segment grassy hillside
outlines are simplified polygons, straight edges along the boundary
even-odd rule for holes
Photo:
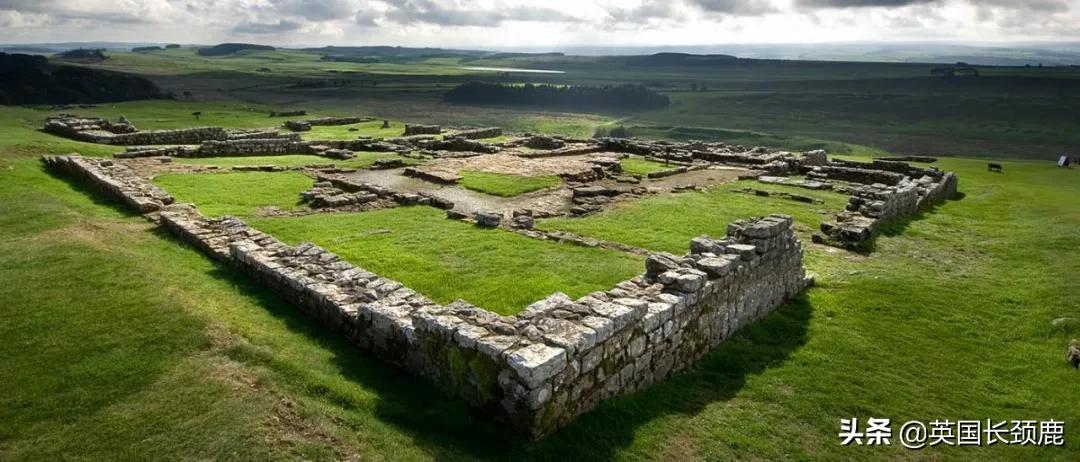
[[[528,130],[538,128],[527,122],[536,112],[441,103],[443,93],[468,80],[512,84],[528,82],[562,85],[597,85],[642,84],[668,95],[674,104],[660,111],[616,111],[596,107],[593,112],[605,120],[619,119],[638,126],[664,126],[679,130],[706,128],[769,133],[787,139],[829,140],[864,145],[903,154],[1053,159],[1064,150],[1080,150],[1080,133],[1075,122],[1080,116],[1080,74],[1075,67],[979,67],[980,77],[948,79],[930,76],[934,64],[741,60],[711,66],[634,65],[635,57],[511,56],[496,59],[461,56],[374,58],[379,62],[363,63],[321,61],[322,52],[297,50],[245,51],[221,57],[201,57],[189,48],[139,53],[115,53],[94,67],[148,74],[163,87],[187,99],[239,99],[263,104],[294,105],[304,102],[351,112],[358,104],[383,118],[452,124],[507,125]],[[477,71],[467,67],[484,67],[555,70],[563,74]]]
[[[1075,233],[1080,221],[1080,171],[1054,168],[1050,162],[1002,161],[1004,174],[987,174],[984,160],[944,159],[940,167],[959,172],[962,197],[888,229],[877,239],[874,252],[865,256],[807,244],[807,267],[818,274],[818,286],[713,351],[694,367],[647,391],[605,403],[553,437],[536,444],[524,442],[423,382],[380,364],[227,267],[217,264],[79,184],[43,171],[36,157],[43,153],[110,154],[116,149],[62,140],[36,131],[46,111],[0,107],[0,301],[0,459],[161,459],[460,460],[704,459],[811,460],[834,459],[1078,460],[1080,447],[1071,436],[1080,408],[1073,405],[1078,374],[1063,361],[1065,344],[1080,335],[1080,287],[1069,281],[1080,269]],[[659,249],[683,251],[687,238],[703,233],[719,235],[729,217],[791,209],[805,236],[815,217],[835,204],[812,206],[717,192],[684,194],[622,207],[574,223],[579,231]],[[1053,419],[1066,421],[1066,447],[941,447],[915,452],[900,448],[843,447],[838,444],[839,418],[932,419]],[[141,127],[192,125],[190,111],[204,108],[204,123],[259,127],[265,118],[243,104],[156,103],[102,108],[97,112],[113,117],[123,113]],[[404,221],[392,239],[431,239],[430,229]],[[308,232],[334,239],[344,233],[318,223],[288,239],[300,239]],[[433,262],[431,253],[413,252],[419,266]],[[360,245],[352,250],[360,259],[370,255]]]

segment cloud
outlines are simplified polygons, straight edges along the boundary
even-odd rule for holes
[[[578,18],[554,9],[526,5],[516,6],[504,6],[492,9],[480,9],[452,2],[439,2],[432,0],[400,0],[389,3],[391,9],[386,14],[386,18],[399,24],[416,24],[420,23],[445,26],[473,26],[488,27],[497,26],[507,21],[552,22],[579,22]]]
[[[707,12],[741,16],[750,16],[776,12],[780,11],[771,1],[767,0],[693,0],[689,2]]]
[[[894,8],[915,5],[935,3],[940,3],[940,0],[796,0],[796,5],[809,8],[866,8],[877,7]]]
[[[298,22],[286,20],[279,20],[275,23],[268,23],[246,22],[238,24],[232,28],[233,32],[241,34],[278,34],[296,31],[302,29],[304,25]]]
[[[268,9],[277,14],[286,16],[297,17],[313,21],[323,21],[352,18],[365,4],[351,0],[270,0]]]

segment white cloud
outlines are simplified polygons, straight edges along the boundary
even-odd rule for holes
[[[851,41],[951,40],[971,41],[1044,40],[1080,40],[1080,0],[764,0],[550,0],[543,2],[517,0],[243,0],[0,0],[0,42],[42,42],[103,40],[208,43],[231,40],[246,40],[279,45],[356,44],[420,45],[489,48],[583,44],[639,45],[679,45],[729,43],[793,43]]]

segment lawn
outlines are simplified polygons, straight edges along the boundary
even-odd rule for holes
[[[273,156],[216,157],[210,158],[177,158],[173,161],[177,163],[200,165],[214,165],[225,168],[241,165],[272,165],[284,167],[302,167],[310,165],[332,165],[342,168],[366,168],[372,165],[376,160],[385,159],[399,159],[408,164],[415,164],[421,161],[404,157],[395,153],[375,152],[354,152],[354,158],[340,160],[319,156],[302,154]]]
[[[441,303],[448,303],[460,298],[483,308],[503,314],[513,314],[530,304],[558,290],[576,298],[597,290],[605,290],[643,271],[643,259],[618,252],[536,240],[501,230],[487,230],[459,221],[446,219],[441,211],[427,207],[406,207],[387,210],[354,214],[317,215],[289,218],[270,218],[251,220],[252,225],[289,243],[311,242],[328,249],[359,266],[398,281]]]
[[[569,231],[579,235],[621,242],[657,251],[665,251],[680,255],[687,252],[690,238],[702,235],[724,237],[727,224],[734,220],[754,216],[762,216],[772,213],[792,214],[799,237],[807,241],[823,219],[831,218],[845,206],[849,197],[828,191],[814,191],[787,186],[762,184],[751,180],[730,183],[704,192],[687,192],[678,194],[654,196],[637,201],[624,201],[598,214],[582,218],[556,218],[539,220],[536,226],[540,229]],[[760,197],[734,191],[748,187],[769,191],[782,191],[808,196],[825,202],[809,204],[776,197]]]
[[[674,167],[658,162],[637,158],[626,158],[619,161],[620,162],[623,172],[632,175],[644,176],[650,173],[669,169]]]
[[[314,182],[311,178],[297,172],[231,172],[225,173],[173,174],[162,175],[154,178],[153,182],[174,196],[178,202],[193,202],[203,214],[214,217],[227,215],[246,216],[256,214],[261,208],[274,207],[284,210],[292,210],[298,208],[301,192],[311,188]]]
[[[459,184],[468,189],[492,195],[504,197],[511,197],[538,190],[559,186],[563,181],[557,176],[552,175],[540,176],[524,176],[474,171],[463,171],[459,173],[461,177]]]
[[[404,131],[404,123],[397,121],[390,121],[390,128],[382,128],[382,120],[376,120],[357,124],[325,126],[312,126],[311,131],[301,132],[303,139],[308,140],[352,140],[362,136],[381,138],[399,137],[403,135]],[[350,129],[357,129],[351,132]]]

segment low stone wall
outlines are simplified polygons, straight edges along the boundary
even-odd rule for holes
[[[219,127],[204,127],[170,130],[139,131],[127,123],[115,124],[96,118],[51,117],[46,120],[44,131],[55,135],[86,142],[115,145],[168,145],[197,144],[207,140],[228,140],[228,131]]]
[[[832,161],[830,165],[816,166],[805,175],[809,179],[826,181],[834,180],[871,185],[873,183],[896,186],[905,178],[906,174],[876,168],[870,165],[862,164],[858,167],[853,167],[846,163],[842,164]]]
[[[83,180],[93,187],[126,204],[141,213],[155,212],[174,202],[174,198],[162,190],[138,176],[128,167],[108,159],[83,157],[78,155],[69,155],[65,156],[43,156],[42,161],[46,167]]]
[[[428,125],[406,124],[404,132],[402,136],[425,135],[436,135],[442,132],[441,126],[437,125]]]
[[[159,212],[162,226],[219,260],[235,266],[308,315],[318,319],[376,357],[436,383],[477,410],[505,422],[533,439],[548,435],[607,399],[641,390],[685,368],[746,325],[765,316],[802,290],[807,282],[802,265],[802,246],[791,230],[792,218],[779,215],[731,223],[725,239],[694,238],[687,256],[649,255],[643,275],[575,300],[559,292],[529,306],[516,316],[501,316],[458,301],[443,307],[399,283],[355,266],[312,244],[289,246],[232,218],[207,219],[189,205],[172,205]],[[125,178],[139,178],[106,159],[90,166],[77,156],[46,158],[46,163],[71,172],[99,172],[96,181],[127,186],[116,188],[121,195],[140,193]],[[320,178],[335,187],[346,186],[362,189],[366,186]]]
[[[482,139],[493,138],[501,136],[503,132],[501,128],[497,127],[489,127],[485,128],[480,128],[464,130],[457,132],[454,136],[470,139]]]
[[[832,175],[844,178],[857,178],[863,181],[869,181],[875,178],[900,178],[895,184],[889,185],[878,183],[864,185],[854,188],[845,211],[838,214],[834,222],[823,222],[820,227],[821,233],[813,236],[814,242],[852,249],[856,249],[871,238],[881,224],[887,221],[916,215],[919,211],[935,203],[954,197],[957,191],[958,179],[954,173],[941,171],[933,168],[923,169],[899,162],[887,161],[875,161],[870,164],[843,162],[844,167],[829,165],[825,171],[822,167],[815,167],[814,172],[828,171]],[[810,178],[820,178],[824,175],[806,175]],[[889,170],[872,170],[876,167]]]
[[[305,153],[310,152],[307,143],[294,141],[287,138],[269,138],[267,139],[248,139],[221,141],[208,141],[201,144],[197,150],[182,154],[192,157],[221,157],[279,155]]]
[[[430,379],[476,408],[535,438],[549,434],[609,398],[641,390],[690,365],[743,326],[765,316],[805,287],[801,246],[790,230],[791,217],[776,216],[731,224],[727,240],[694,239],[691,253],[681,259],[661,254],[650,257],[646,274],[617,285],[614,289],[574,300],[557,293],[528,307],[516,317],[499,316],[459,301],[443,307],[398,283],[349,264],[328,251],[309,244],[292,247],[238,224],[235,219],[210,220],[172,211],[161,214],[164,226],[220,259],[232,262],[296,307],[346,336],[349,340],[383,360]]]
[[[351,117],[326,117],[311,119],[304,121],[313,126],[326,126],[349,125],[372,121],[376,119],[369,117],[349,116]]]

